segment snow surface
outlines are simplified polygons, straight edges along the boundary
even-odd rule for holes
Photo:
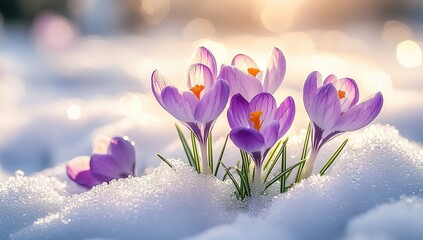
[[[315,176],[302,182],[285,194],[276,196],[272,193],[238,203],[233,194],[234,189],[230,182],[222,182],[213,178],[197,174],[191,168],[177,160],[172,160],[176,172],[163,163],[149,175],[124,179],[101,185],[79,195],[82,189],[71,184],[64,174],[63,165],[28,177],[18,175],[0,184],[0,238],[17,240],[32,239],[170,239],[259,239],[271,238],[286,239],[375,239],[395,239],[412,236],[416,239],[423,239],[423,233],[417,226],[421,223],[423,195],[423,147],[404,138],[391,126],[374,125],[348,136],[350,140],[329,174],[323,177]],[[325,146],[323,155],[328,156],[337,148],[343,137]],[[296,135],[288,151],[297,151]],[[396,228],[390,227],[401,221],[400,215],[407,219]],[[319,165],[325,161],[321,157]]]

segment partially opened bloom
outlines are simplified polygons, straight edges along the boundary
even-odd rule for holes
[[[115,137],[110,140],[106,154],[94,154],[90,157],[86,156],[76,157],[67,164],[67,175],[78,184],[88,188],[90,188],[103,182],[108,182],[114,179],[125,178],[129,176],[129,175],[134,176],[135,170],[135,156],[134,143],[126,137]]]
[[[249,102],[240,94],[234,95],[231,100],[227,115],[229,124],[232,129],[230,133],[230,137],[234,144],[242,150],[249,153],[251,155],[256,166],[256,184],[261,184],[261,168],[264,160],[271,147],[287,132],[293,121],[295,114],[295,105],[292,97],[286,98],[277,108],[275,98],[269,93],[259,93]]]
[[[273,50],[268,63],[267,69],[263,72],[255,62],[255,61],[248,56],[243,54],[239,54],[234,57],[231,64],[233,66],[224,66],[221,68],[219,77],[227,81],[231,90],[231,97],[237,93],[240,93],[245,99],[250,100],[257,94],[262,92],[275,93],[281,84],[284,78],[286,69],[286,60],[281,50],[275,47]]]
[[[383,101],[383,95],[379,92],[372,97],[357,105],[359,98],[359,91],[356,83],[353,79],[347,78],[338,78],[333,75],[329,75],[324,81],[321,86],[321,76],[319,72],[315,71],[310,74],[307,79],[304,86],[304,93],[303,97],[305,108],[311,120],[313,133],[312,138],[312,147],[309,159],[307,160],[301,177],[306,178],[311,175],[314,162],[318,152],[325,143],[337,136],[345,132],[357,130],[367,125],[375,119],[382,109]]]
[[[160,105],[167,111],[191,130],[199,142],[201,148],[203,171],[209,171],[208,167],[207,150],[207,140],[215,121],[225,108],[229,97],[229,86],[224,80],[216,79],[217,72],[216,67],[216,62],[214,57],[208,49],[200,46],[195,55],[194,64],[189,67],[187,77],[187,91],[182,91],[182,93],[175,87],[167,84],[164,77],[157,70],[153,72],[151,79],[153,93]]]

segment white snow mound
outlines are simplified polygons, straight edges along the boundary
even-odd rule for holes
[[[92,238],[125,239],[179,239],[203,231],[212,226],[233,221],[235,217],[233,210],[235,202],[232,185],[210,176],[198,175],[193,169],[182,162],[174,160],[170,162],[175,166],[176,172],[164,163],[151,174],[146,176],[122,179],[98,186],[87,192],[69,198],[60,211],[38,220],[32,226],[12,235],[12,239],[88,239]]]
[[[380,204],[386,203],[393,199],[399,199],[403,195],[421,195],[423,191],[423,152],[421,147],[400,136],[394,127],[375,125],[350,135],[348,144],[344,152],[336,162],[330,174],[324,177],[314,176],[300,183],[285,195],[280,195],[269,209],[257,217],[240,216],[232,225],[218,226],[191,239],[255,239],[259,238],[266,239],[339,239],[342,235],[349,220]],[[337,147],[332,145],[322,150],[334,152]],[[315,169],[316,173],[321,169]],[[419,239],[423,239],[422,234]]]

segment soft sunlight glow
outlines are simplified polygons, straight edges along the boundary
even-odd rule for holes
[[[185,27],[183,31],[184,38],[188,39],[189,40],[193,40],[201,38],[210,37],[214,35],[215,31],[215,30],[214,26],[212,22],[206,19],[201,18],[197,18],[192,20],[185,26]]]
[[[80,106],[76,104],[73,104],[69,106],[67,110],[67,115],[70,120],[76,120],[80,118],[82,111]]]
[[[296,14],[299,7],[302,1],[298,1],[290,0],[284,1],[272,0],[266,4],[262,11],[260,15],[261,20],[264,26],[268,29],[274,32],[280,32],[290,27],[295,19]]]
[[[128,116],[133,116],[139,114],[141,111],[142,104],[141,100],[139,96],[133,93],[127,93],[125,94],[119,98],[118,106],[117,107],[117,111],[122,114]]]
[[[170,9],[171,4],[170,0],[140,0],[140,8],[139,10],[146,21],[151,24],[157,24],[161,22],[167,15]]]
[[[421,65],[422,61],[422,51],[419,45],[415,42],[410,40],[407,40],[402,42],[397,45],[396,54],[398,62],[403,66],[409,68],[413,68]]]

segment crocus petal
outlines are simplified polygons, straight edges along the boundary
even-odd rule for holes
[[[194,111],[194,116],[195,120],[202,123],[206,123],[214,120],[221,114],[225,107],[227,103],[229,96],[229,86],[226,81],[222,80],[218,80],[211,90],[204,95],[199,102]]]
[[[284,56],[281,50],[277,48],[274,48],[268,63],[268,67],[265,74],[263,85],[263,90],[270,93],[274,94],[281,84],[284,78],[286,70],[286,61]]]
[[[382,93],[378,92],[371,98],[359,104],[352,107],[346,112],[341,115],[341,117],[335,126],[335,129],[341,132],[357,130],[367,125],[375,119],[380,112],[382,108],[383,104],[383,98]]]
[[[319,72],[315,71],[311,73],[310,73],[305,82],[303,90],[303,100],[305,108],[308,114],[309,116],[310,114],[309,109],[313,100],[313,98],[317,90],[318,85],[321,81],[321,75]]]
[[[217,66],[216,61],[214,56],[207,48],[203,47],[199,47],[194,54],[192,62],[193,64],[198,63],[200,63],[208,67],[210,70],[213,76],[213,78],[214,80],[217,76]]]
[[[164,77],[158,70],[156,70],[152,73],[151,80],[151,85],[153,93],[155,97],[159,103],[164,109],[163,100],[162,102],[161,94],[164,88],[168,86]]]
[[[235,67],[231,66],[223,66],[220,71],[220,75],[219,75],[218,79],[222,79],[228,82],[230,89],[230,96],[240,93],[243,97],[249,101],[256,95],[262,91],[262,85],[258,79],[250,75],[243,72]]]
[[[228,114],[228,121],[231,128],[240,127],[249,127],[250,125],[249,120],[248,122],[250,112],[249,108],[249,104],[245,98],[240,94],[237,94],[232,97],[228,111],[227,116]]]
[[[231,63],[231,65],[232,65],[245,72],[246,73],[248,73],[248,69],[251,68],[259,69],[258,65],[257,65],[253,59],[248,56],[244,54],[237,54],[233,59]]]
[[[196,85],[200,85],[204,86],[204,90],[202,91],[202,95],[206,92],[213,86],[214,80],[213,74],[207,66],[202,64],[194,64],[189,67],[187,77],[187,81],[188,89],[190,89]]]
[[[232,129],[230,133],[230,137],[234,144],[239,148],[249,153],[258,152],[261,150],[265,143],[265,141],[263,135],[257,131],[256,130],[242,127],[237,127]]]
[[[90,162],[90,167],[91,171],[95,177],[99,180],[103,182],[108,182],[112,180],[112,179],[116,179],[124,177],[127,177],[128,175],[115,160],[112,156],[108,155],[93,154],[91,157]]]
[[[295,103],[292,97],[287,97],[280,105],[276,110],[274,119],[278,121],[279,121],[280,126],[278,136],[279,134],[279,138],[283,136],[288,130],[291,126],[293,122],[295,115]]]
[[[333,75],[329,75],[325,80],[323,84],[329,84],[329,83],[333,84],[338,91],[342,91],[346,94],[345,95],[344,97],[340,99],[341,107],[341,111],[344,112],[353,106],[358,102],[359,98],[359,92],[358,87],[356,83],[353,79],[349,78],[342,78],[338,79]]]
[[[263,125],[261,131],[260,131],[262,134],[265,140],[265,143],[263,147],[262,152],[265,152],[275,144],[278,139],[279,141],[279,134],[278,134],[280,126],[279,122],[275,120],[273,120]],[[265,157],[264,155],[263,158]]]
[[[341,113],[341,108],[336,88],[331,84],[327,84],[318,89],[314,97],[309,110],[309,116],[312,121],[313,122],[322,129],[330,131],[336,123],[340,117]]]
[[[100,181],[95,178],[90,170],[90,157],[88,156],[81,156],[75,158],[68,162],[66,168],[68,177],[78,184],[85,187],[90,188],[101,183]]]
[[[175,87],[169,86],[162,91],[161,97],[163,101],[164,108],[172,115],[177,119],[184,122],[191,122],[195,121],[193,114],[193,103],[195,106],[196,97],[192,94],[185,94],[182,96]]]
[[[274,98],[270,93],[264,92],[255,96],[251,101],[249,107],[250,109],[250,113],[258,111],[259,111],[263,112],[260,118],[263,122],[266,122],[273,118],[276,107],[276,102]]]
[[[112,139],[111,139],[108,150],[108,154],[111,155],[116,162],[116,164],[120,166],[119,168],[124,170],[129,175],[134,175],[135,161],[135,152],[133,144],[135,144],[131,141],[130,141],[128,137],[116,137]]]

